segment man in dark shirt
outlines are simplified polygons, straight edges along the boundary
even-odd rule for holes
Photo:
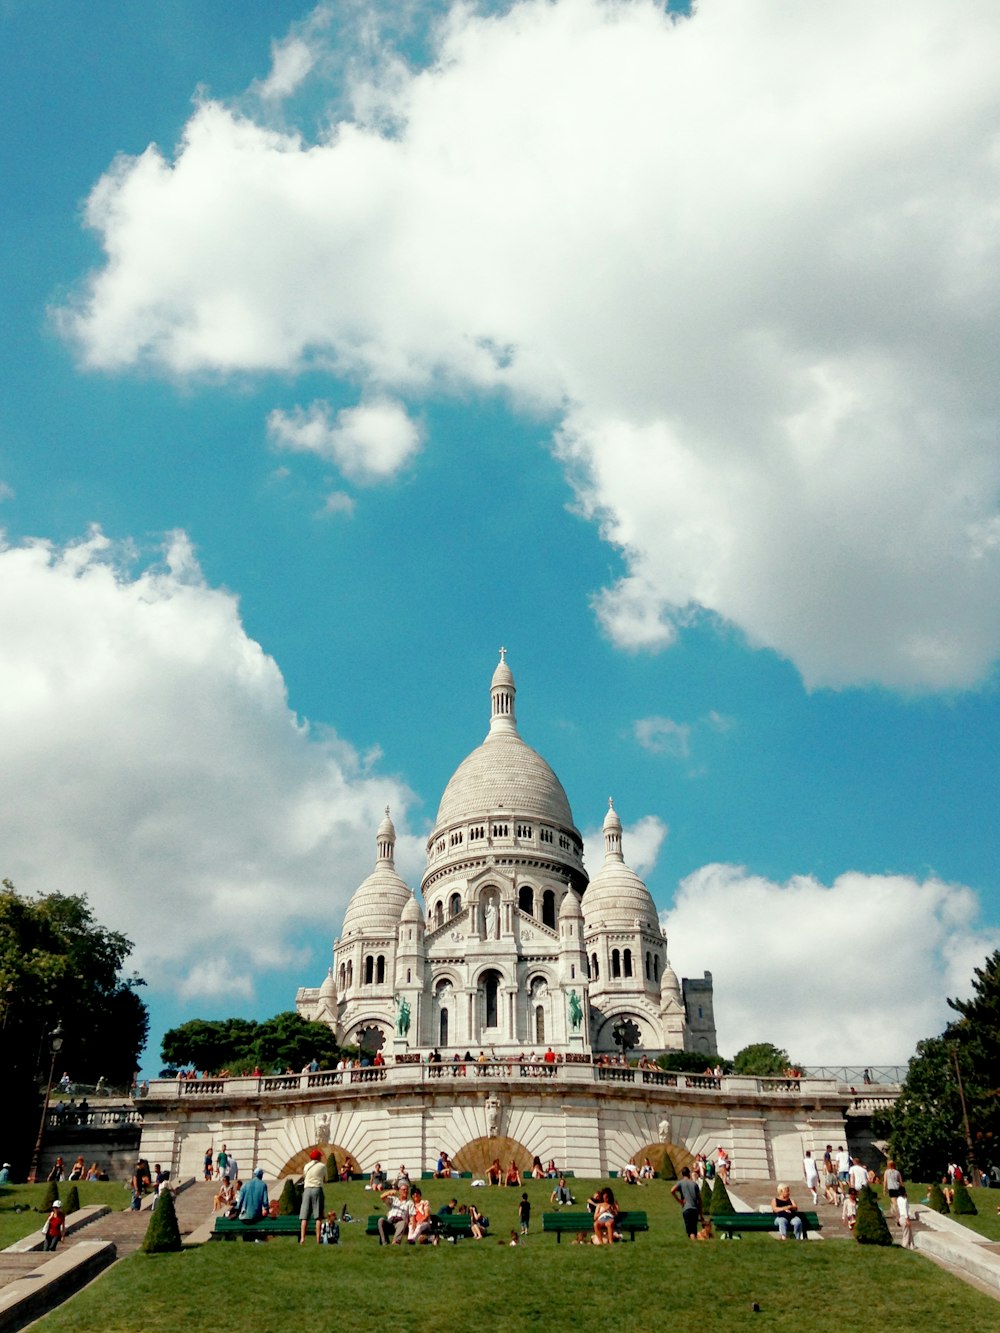
[[[689,1167],[682,1167],[680,1180],[672,1187],[671,1192],[682,1206],[682,1217],[689,1240],[695,1240],[699,1229],[699,1224],[702,1219],[702,1207],[701,1192],[697,1183],[692,1180]]]

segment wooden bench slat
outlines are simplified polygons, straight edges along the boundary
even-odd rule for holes
[[[557,1243],[561,1242],[562,1234],[571,1232],[576,1233],[593,1231],[594,1217],[589,1211],[579,1212],[560,1211],[543,1213],[543,1233],[547,1232],[557,1234]],[[636,1232],[649,1231],[648,1216],[645,1211],[623,1210],[619,1213],[616,1223],[616,1230],[629,1233],[630,1239],[634,1244]]]

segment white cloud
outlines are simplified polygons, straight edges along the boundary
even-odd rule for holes
[[[316,53],[308,42],[299,37],[293,36],[282,42],[272,44],[272,67],[267,79],[260,84],[258,90],[259,96],[265,100],[282,100],[295,93],[314,68],[316,61]]]
[[[323,508],[324,514],[340,514],[353,515],[355,508],[355,503],[352,497],[341,491],[333,491],[327,495]]]
[[[15,492],[7,483],[0,481],[0,502],[14,498]]]
[[[655,815],[648,815],[629,825],[622,825],[622,847],[625,863],[641,878],[649,876],[656,866],[661,848],[669,833],[668,825]],[[585,830],[582,834],[585,848],[585,858],[590,874],[594,875],[604,863],[605,843],[602,827]]]
[[[381,399],[342,410],[334,416],[328,402],[317,400],[307,408],[297,407],[290,412],[275,409],[268,417],[268,431],[273,443],[288,450],[313,453],[336,464],[344,475],[356,481],[370,483],[387,479],[397,473],[420,447],[421,431],[399,402]]]
[[[968,995],[972,969],[1000,944],[1000,933],[978,926],[978,899],[973,889],[939,880],[846,872],[830,886],[804,875],[779,885],[733,865],[705,865],[680,884],[673,908],[660,916],[669,933],[670,960],[678,973],[699,977],[706,968],[712,972],[720,1049],[729,1056],[751,1041],[771,1041],[787,1050],[793,1060],[813,1065],[906,1063],[918,1040],[942,1031],[950,1015],[943,997]]]
[[[691,725],[683,723],[679,723],[669,718],[658,716],[651,716],[646,718],[636,720],[633,726],[634,735],[640,746],[654,754],[664,754],[679,758],[687,758],[690,753]]]
[[[184,997],[251,994],[255,977],[293,961],[294,934],[307,926],[317,945],[313,967],[321,968],[347,898],[375,862],[375,831],[387,803],[402,826],[409,794],[398,782],[371,771],[366,759],[331,731],[302,723],[289,709],[280,670],[246,635],[234,596],[207,585],[184,535],[171,538],[162,562],[137,569],[131,549],[95,533],[66,549],[39,542],[0,549],[0,725],[5,743],[0,775],[0,836],[4,870],[23,892],[85,892],[99,918],[136,942],[135,964],[153,985]]]
[[[508,387],[519,402],[563,414],[557,441],[584,509],[625,556],[627,574],[596,601],[607,634],[625,648],[666,648],[688,617],[704,609],[793,660],[809,685],[881,682],[911,690],[965,687],[982,679],[1000,652],[1000,460],[996,440],[1000,252],[995,224],[1000,175],[996,138],[1000,33],[992,0],[892,0],[789,7],[783,0],[701,0],[692,19],[674,20],[653,0],[524,0],[495,15],[456,5],[427,67],[409,72],[373,39],[366,9],[356,39],[370,58],[336,64],[349,86],[330,95],[355,112],[317,140],[273,130],[216,102],[199,104],[172,159],[156,149],[115,162],[93,191],[86,211],[108,254],[61,320],[88,366],[116,369],[147,361],[173,374],[327,367],[373,392]],[[358,438],[358,455],[378,457],[378,441]]]

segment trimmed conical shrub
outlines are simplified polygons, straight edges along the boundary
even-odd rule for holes
[[[978,1211],[974,1202],[967,1188],[964,1183],[958,1182],[954,1188],[952,1211],[957,1215],[976,1215]]]
[[[71,1183],[67,1188],[62,1197],[63,1211],[65,1217],[79,1210],[80,1206],[78,1190],[76,1183]]]
[[[58,1183],[54,1182],[48,1182],[40,1203],[38,1206],[38,1211],[48,1213],[51,1209],[55,1201],[60,1198]]]
[[[660,1178],[669,1181],[673,1181],[678,1179],[677,1171],[672,1159],[668,1153],[664,1152],[658,1169]]]
[[[930,1208],[939,1213],[947,1214],[950,1210],[946,1200],[939,1185],[935,1183],[930,1186],[927,1202]]]
[[[151,1254],[174,1252],[181,1250],[181,1237],[175,1209],[173,1192],[168,1188],[161,1188],[156,1204],[151,1213],[144,1240],[141,1248],[144,1253]]]
[[[728,1194],[727,1189],[720,1175],[717,1174],[712,1190],[708,1211],[710,1216],[733,1213],[734,1209]]]
[[[326,1160],[326,1173],[325,1178],[328,1183],[339,1180],[339,1171],[334,1153],[330,1153]]]
[[[704,1215],[709,1215],[710,1211],[712,1196],[712,1188],[707,1180],[703,1180],[701,1186],[702,1208]]]
[[[857,1212],[854,1230],[855,1239],[861,1244],[891,1246],[893,1242],[888,1226],[872,1189],[865,1185],[857,1196]]]
[[[279,1200],[278,1211],[278,1216],[298,1216],[299,1206],[295,1184],[293,1177],[288,1177],[285,1181]]]

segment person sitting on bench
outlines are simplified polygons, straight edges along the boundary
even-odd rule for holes
[[[775,1215],[777,1226],[781,1240],[787,1240],[789,1226],[791,1226],[795,1240],[804,1240],[804,1228],[802,1219],[798,1212],[795,1201],[791,1198],[789,1185],[779,1184],[776,1191],[776,1195],[772,1202],[772,1211]]]

